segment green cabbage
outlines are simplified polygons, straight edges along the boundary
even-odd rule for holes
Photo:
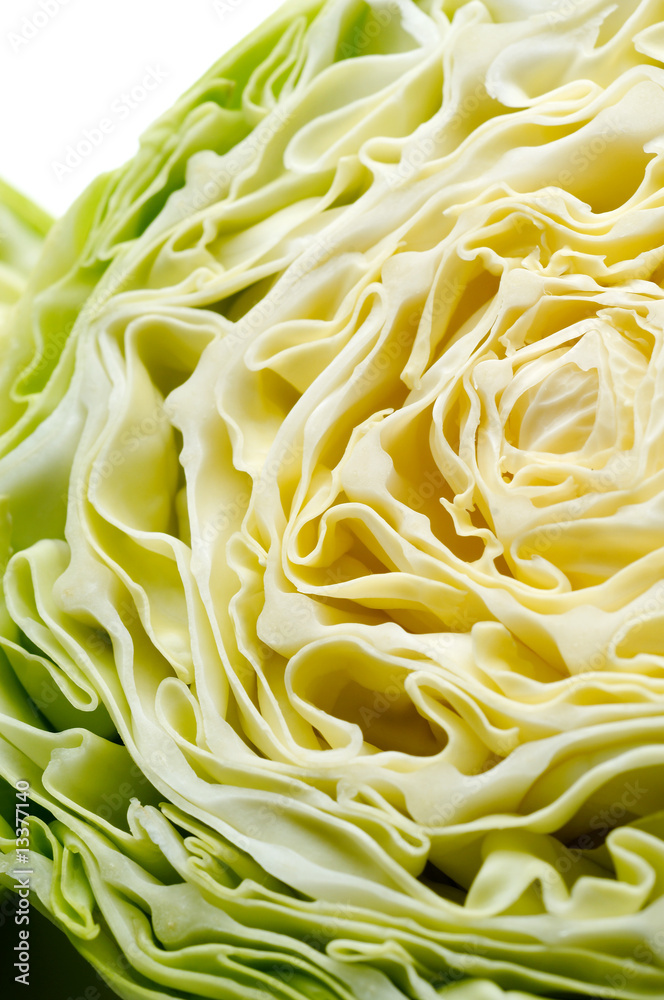
[[[221,61],[147,132],[133,161],[96,181],[56,224],[4,185],[0,190],[0,476],[3,602],[0,612],[0,880],[10,889],[25,864],[16,845],[15,797],[29,785],[30,898],[120,997],[240,1000],[500,1000],[662,997],[664,988],[664,34],[657,0],[317,0],[288,3]]]

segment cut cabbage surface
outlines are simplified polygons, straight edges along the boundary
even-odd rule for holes
[[[97,180],[56,223],[6,186],[0,186],[0,882],[11,889],[24,863],[16,849],[15,790],[30,784],[30,898],[124,1000],[597,1000],[661,1000],[664,991],[664,4],[660,0],[291,0],[221,61],[145,134],[134,160]]]

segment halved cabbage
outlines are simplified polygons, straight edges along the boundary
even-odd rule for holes
[[[34,815],[29,825],[32,898],[121,997],[472,1000],[602,997],[643,1000],[664,994],[664,472],[664,145],[664,48],[660,4],[506,0],[322,0],[287,5],[209,72],[145,137],[133,162],[96,182],[52,228],[24,289],[6,279],[0,428],[4,603],[0,625],[0,773],[3,777],[2,882],[9,887],[23,863],[15,850],[14,787],[27,781]],[[48,221],[16,202],[9,264],[24,272]]]

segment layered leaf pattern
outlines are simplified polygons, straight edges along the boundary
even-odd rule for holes
[[[122,997],[471,1000],[600,997],[643,1000],[664,994],[664,288],[664,7],[659,1],[320,0],[287,5],[221,62],[147,133],[133,162],[96,182],[49,231],[47,220],[3,188],[0,293],[3,342],[0,483],[3,500],[3,579],[0,771],[4,777],[3,880],[9,886],[15,863],[11,785],[28,780],[36,812],[31,827],[35,900]]]

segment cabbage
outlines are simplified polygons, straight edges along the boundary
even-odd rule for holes
[[[222,60],[147,132],[133,161],[96,181],[56,224],[3,186],[0,254],[2,567],[0,735],[2,884],[11,888],[26,862],[16,847],[15,796],[29,797],[30,898],[120,997],[243,1000],[526,1000],[534,997],[642,1000],[664,996],[664,291],[664,36],[655,0],[609,4],[593,0],[292,0]]]

